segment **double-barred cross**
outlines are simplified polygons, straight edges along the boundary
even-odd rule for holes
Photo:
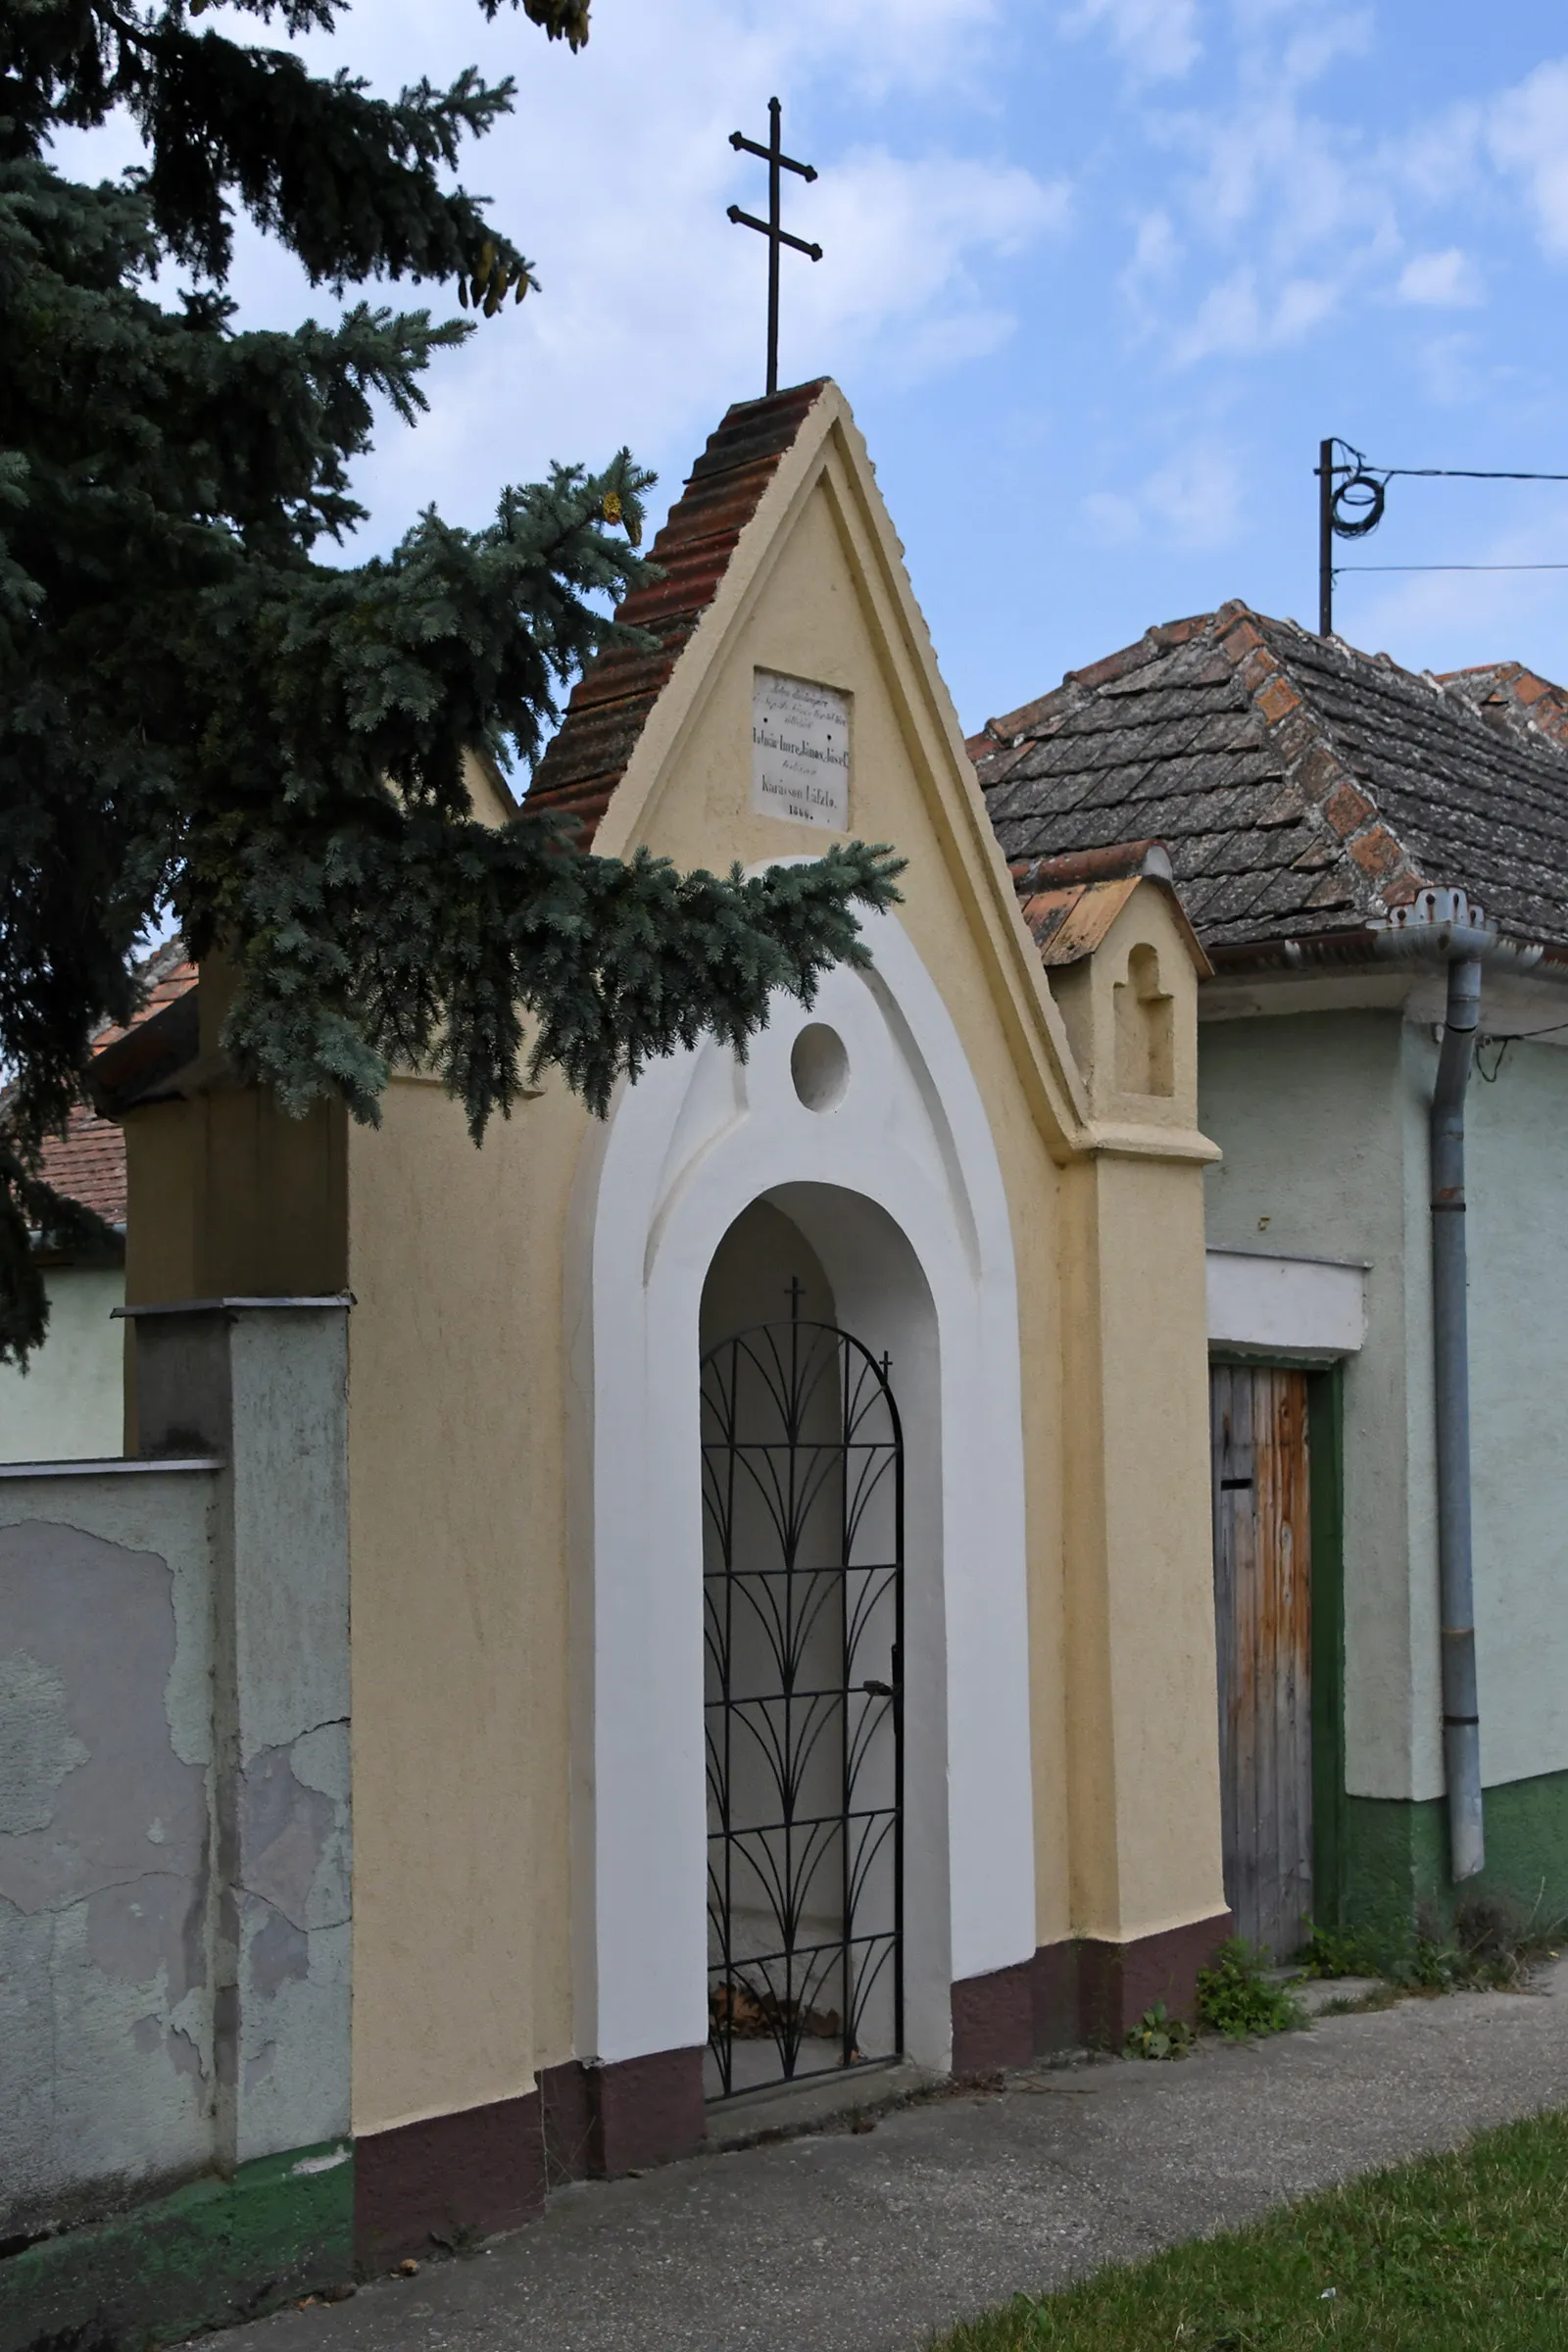
[[[762,158],[769,166],[769,211],[765,222],[733,204],[727,209],[729,221],[755,229],[769,239],[766,393],[774,394],[778,387],[779,257],[782,244],[807,254],[814,263],[822,259],[822,248],[784,229],[781,224],[781,172],[788,169],[809,182],[818,176],[814,168],[786,156],[781,149],[781,107],[778,97],[769,99],[770,134],[766,147],[736,131],[730,137],[731,148]]]

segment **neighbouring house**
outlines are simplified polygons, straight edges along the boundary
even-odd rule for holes
[[[101,1457],[121,1451],[124,1411],[123,1351],[116,1310],[122,1305],[126,1187],[124,1139],[119,1126],[84,1104],[72,1111],[66,1134],[46,1145],[41,1173],[56,1190],[93,1209],[116,1231],[116,1247],[91,1253],[40,1252],[50,1308],[48,1337],[25,1370],[0,1365],[0,1463]],[[133,1027],[154,1016],[195,984],[196,974],[177,941],[151,955],[140,974],[146,997]],[[94,1051],[103,1051],[125,1033],[108,1023],[94,1036]]]
[[[972,745],[993,824],[1023,890],[1044,891],[1133,833],[1160,841],[1210,967],[1200,1000],[1199,1126],[1224,1152],[1205,1180],[1226,1891],[1244,1931],[1286,1953],[1310,1918],[1403,1935],[1480,1895],[1547,1921],[1568,1914],[1568,1455],[1562,1435],[1563,1341],[1568,1315],[1568,697],[1515,664],[1425,677],[1233,604],[1149,634],[989,726]],[[1475,1686],[1464,1688],[1465,1612],[1459,1591],[1460,1496],[1464,1412],[1452,1370],[1468,1371]],[[1436,1089],[1445,1119],[1463,1121],[1465,1214],[1431,1152]],[[1473,1075],[1464,1084],[1466,973],[1481,989]],[[1435,1343],[1435,1248],[1448,1267]],[[1478,1734],[1482,1807],[1467,1790]]]
[[[728,413],[653,549],[664,575],[625,607],[656,642],[591,667],[533,787],[602,851],[756,869],[855,834],[906,855],[903,905],[866,925],[867,967],[833,972],[810,1008],[783,1002],[744,1064],[712,1042],[650,1067],[599,1122],[554,1078],[472,1149],[461,1108],[424,1073],[398,1071],[374,1131],[322,1104],[296,1122],[226,1067],[221,964],[97,1057],[95,1093],[126,1140],[130,1441],[121,1459],[0,1471],[0,1668],[23,1697],[17,1791],[0,1833],[8,2030],[0,2041],[0,2231],[24,2245],[0,2266],[0,2352],[32,2330],[196,2323],[536,2211],[548,2184],[674,2156],[781,2082],[885,2066],[972,2073],[1091,2035],[1115,2046],[1154,1999],[1189,2008],[1196,1972],[1230,1927],[1222,1890],[1209,1505],[1198,990],[1207,963],[1155,855],[1086,876],[1075,931],[1021,898],[995,837],[862,443],[839,390],[820,381]],[[511,804],[475,764],[474,806],[499,822]]]

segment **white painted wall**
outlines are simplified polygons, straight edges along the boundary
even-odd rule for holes
[[[812,1013],[783,1004],[744,1068],[714,1044],[651,1068],[590,1139],[576,1196],[566,1324],[574,1339],[573,1862],[577,2051],[609,2061],[705,2042],[707,1963],[698,1330],[703,1283],[719,1241],[748,1203],[766,1195],[801,1228],[820,1261],[845,1324],[894,1362],[908,1449],[906,2046],[927,2064],[946,2065],[951,2048],[950,1984],[1029,1958],[1035,1934],[1022,1432],[1015,1278],[1006,1199],[979,1094],[943,1000],[894,916],[865,923],[873,970],[830,974]],[[831,1026],[848,1052],[844,1091],[819,1108],[801,1101],[789,1067],[796,1036],[812,1021]]]
[[[1210,1346],[1249,1349],[1283,1360],[1327,1363],[1360,1351],[1366,1336],[1366,1268],[1314,1257],[1294,1257],[1250,1250],[1209,1248],[1205,1255],[1207,1333]]]
[[[122,1453],[123,1423],[123,1350],[121,1325],[110,1318],[123,1300],[124,1283],[121,1268],[64,1267],[51,1270],[45,1280],[51,1308],[48,1335],[25,1374],[9,1365],[0,1368],[0,1463],[108,1458]]]
[[[1347,1776],[1352,1794],[1425,1798],[1442,1793],[1431,1323],[1428,1107],[1438,1053],[1432,1027],[1392,1010],[1345,1010],[1267,1018],[1205,1020],[1200,1030],[1200,1120],[1226,1156],[1207,1176],[1206,1220],[1210,1248],[1367,1260],[1365,1348],[1345,1365],[1346,1451]],[[1484,1779],[1490,1784],[1568,1768],[1568,1447],[1564,1427],[1564,1341],[1568,1331],[1568,1054],[1546,1045],[1512,1044],[1494,1085],[1474,1077],[1467,1105],[1474,1540]]]

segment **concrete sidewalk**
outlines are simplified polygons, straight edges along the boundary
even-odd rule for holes
[[[1277,2201],[1417,2152],[1452,2145],[1485,2126],[1568,2101],[1568,1959],[1524,1995],[1463,1994],[1320,2022],[1310,2032],[1242,2048],[1206,2045],[1184,2064],[1102,2062],[1011,2077],[1002,2095],[946,2097],[884,2116],[870,2132],[842,2130],[667,2167],[640,2178],[559,2192],[542,2221],[468,2259],[425,2267],[415,2279],[375,2281],[342,2304],[291,2311],[204,2341],[224,2352],[919,2352],[942,2327],[1014,2293],[1063,2284],[1108,2259],[1133,2259],[1171,2241],[1248,2220]]]

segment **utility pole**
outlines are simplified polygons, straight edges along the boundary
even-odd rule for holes
[[[1335,470],[1333,462],[1335,442],[1332,437],[1321,441],[1317,476],[1319,483],[1319,609],[1318,633],[1325,637],[1333,634],[1333,596],[1334,482]]]

